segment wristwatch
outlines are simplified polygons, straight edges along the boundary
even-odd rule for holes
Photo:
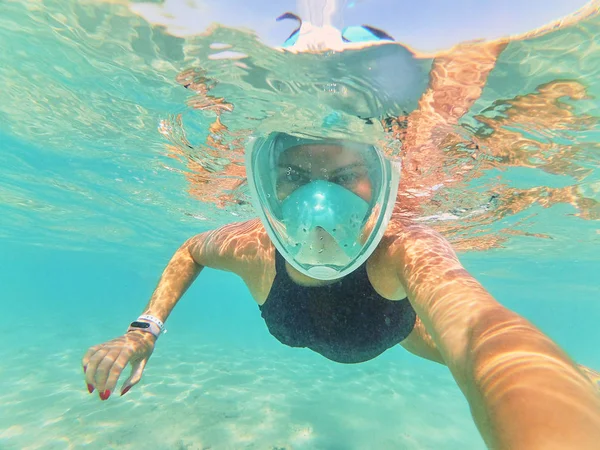
[[[129,325],[127,332],[134,331],[140,331],[147,332],[153,335],[158,338],[162,331],[158,325],[152,322],[142,321],[140,320],[136,320]]]

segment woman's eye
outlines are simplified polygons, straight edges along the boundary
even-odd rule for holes
[[[296,182],[300,180],[301,178],[300,174],[294,170],[292,169],[290,169],[286,171],[286,173],[285,177],[287,181],[292,182]]]
[[[357,175],[353,173],[345,173],[347,174],[342,174],[334,177],[332,180],[334,183],[342,185],[348,185],[354,183],[357,179]]]
[[[305,177],[305,176],[290,167],[290,168],[285,169],[283,173],[280,174],[280,180],[285,182],[294,183],[298,183],[302,181]]]

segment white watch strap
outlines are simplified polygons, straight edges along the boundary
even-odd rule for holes
[[[134,331],[141,331],[149,333],[153,335],[157,338],[159,337],[161,333],[166,333],[163,322],[159,319],[151,315],[140,315],[136,321],[146,323],[150,325],[147,328],[133,327],[130,325],[127,332]]]
[[[150,315],[140,315],[137,320],[142,320],[154,323],[155,324],[160,328],[161,332],[163,331],[164,327],[164,323],[159,319],[154,316]]]
[[[134,327],[130,325],[127,331],[127,332],[136,331],[141,331],[147,333],[149,333],[155,336],[155,338],[158,338],[161,333],[159,326],[151,322],[143,321],[146,323],[149,325],[147,328]]]

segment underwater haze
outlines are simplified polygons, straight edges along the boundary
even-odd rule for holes
[[[398,42],[334,52],[297,53],[276,48],[295,28],[294,22],[275,22],[276,15],[297,9],[295,2],[245,4],[238,2],[154,2],[45,0],[7,1],[0,3],[0,295],[3,314],[3,338],[0,347],[0,449],[203,449],[485,449],[465,400],[446,367],[417,358],[397,346],[372,361],[354,365],[336,364],[309,350],[285,347],[270,335],[244,283],[233,274],[205,269],[176,307],[138,385],[125,396],[102,401],[87,392],[81,368],[81,356],[91,346],[123,334],[145,306],[169,258],[189,236],[221,225],[257,217],[250,204],[243,163],[244,144],[251,135],[272,129],[313,135],[325,126],[331,136],[357,137],[381,144],[403,166],[395,214],[427,223],[449,239],[466,268],[503,304],[530,320],[581,364],[600,371],[600,196],[600,2],[530,2],[508,27],[509,10],[472,11],[477,2],[461,1],[452,15],[441,2],[425,1],[419,10],[402,15],[412,2],[348,1],[336,17],[347,25],[368,23],[392,34]],[[496,14],[496,20],[478,28],[468,23]],[[544,15],[532,13],[546,4]]]

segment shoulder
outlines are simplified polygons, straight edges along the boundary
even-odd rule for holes
[[[211,268],[227,270],[239,273],[245,263],[256,263],[261,261],[273,259],[274,247],[259,219],[254,219],[248,221],[231,223],[215,229],[204,232],[191,239],[190,250],[198,264]]]
[[[423,225],[405,220],[391,220],[384,234],[373,253],[369,258],[367,268],[372,285],[379,294],[390,300],[398,300],[406,298],[407,294],[400,275],[404,266],[409,259],[406,258],[407,248],[412,249],[416,242],[436,232]]]
[[[413,245],[418,241],[427,239],[429,240],[439,238],[443,239],[436,231],[426,225],[404,219],[392,219],[389,224],[380,242],[377,247],[377,252],[391,252],[398,251],[400,247],[405,247],[408,245]]]
[[[381,260],[393,267],[398,271],[402,271],[407,265],[422,264],[428,262],[443,260],[457,262],[458,258],[451,245],[442,235],[432,228],[424,224],[404,219],[396,219],[391,221],[375,252]]]

